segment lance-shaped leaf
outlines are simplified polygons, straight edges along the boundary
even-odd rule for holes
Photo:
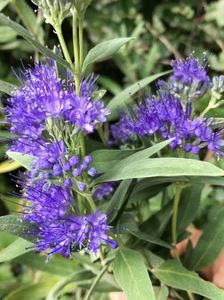
[[[177,177],[177,181],[179,176],[195,177],[200,176],[218,177],[224,176],[224,171],[212,164],[207,162],[192,159],[176,158],[149,158],[126,163],[121,162],[117,164],[103,175],[97,178],[94,182],[94,184],[98,184],[103,182],[123,180],[125,179],[140,178],[165,177]]]
[[[128,300],[134,300],[138,299],[145,300],[155,300],[155,295],[153,290],[151,281],[144,263],[144,260],[140,253],[130,249],[124,249],[120,248],[117,253],[113,265],[113,270],[115,278],[118,283],[124,291],[126,295]]]
[[[85,70],[87,66],[93,63],[101,60],[107,57],[112,55],[118,51],[122,46],[129,42],[132,38],[128,37],[124,37],[126,38],[118,38],[102,42],[97,45],[89,51],[84,61],[83,66],[83,71]]]
[[[149,76],[135,83],[128,87],[118,94],[113,98],[111,100],[108,105],[109,110],[110,108],[111,113],[109,116],[109,120],[113,120],[117,118],[119,115],[119,110],[124,109],[125,109],[126,105],[133,101],[131,96],[132,96],[150,83],[163,76],[169,73],[170,73],[170,71],[167,71],[160,73]]]
[[[182,266],[180,262],[173,260],[169,260],[164,263],[157,269],[153,271],[155,276],[164,284],[173,288],[192,292],[198,295],[200,295],[212,300],[224,300],[224,291],[218,288],[214,285],[200,278],[199,275],[194,272],[188,270]]]

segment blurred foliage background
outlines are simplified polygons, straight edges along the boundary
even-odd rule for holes
[[[224,0],[213,1],[197,0],[180,1],[176,0],[167,1],[163,0],[94,0],[87,12],[85,27],[85,45],[87,49],[100,42],[118,37],[134,36],[133,40],[117,54],[112,58],[96,64],[93,71],[101,76],[99,80],[101,87],[108,90],[107,97],[115,95],[126,86],[155,73],[169,69],[170,58],[181,58],[185,57],[194,51],[197,56],[202,56],[206,51],[211,71],[222,74],[224,70]],[[76,263],[67,261],[62,258],[56,257],[49,264],[45,264],[45,259],[40,256],[34,260],[35,255],[29,253],[8,262],[0,263],[0,299],[10,300],[15,299],[42,299],[56,283],[60,281],[60,275],[70,276]],[[16,84],[19,84],[14,74],[19,72],[21,68],[41,59],[40,55],[12,29],[6,26],[0,25],[0,79]],[[49,25],[45,23],[41,15],[31,1],[19,0],[0,0],[0,10],[24,26],[43,44],[47,43],[51,48],[59,43]],[[4,123],[5,119],[1,112],[0,135],[0,158],[2,162],[0,166],[0,214],[3,215],[20,211],[20,207],[12,202],[16,199],[11,196],[11,202],[4,200],[15,188],[11,175],[7,171],[9,167],[5,161],[5,153],[10,136]],[[202,205],[198,217],[198,224],[202,225],[206,223],[212,210],[217,210],[223,199],[223,190],[218,188],[214,192],[209,186],[203,190]],[[0,233],[0,250],[3,249],[13,241],[14,237],[4,233]],[[63,25],[63,30],[68,41],[68,47],[72,46],[68,39],[71,35],[71,22],[67,18]],[[61,299],[70,299],[75,285],[66,287],[65,294]],[[1,107],[5,103],[7,94],[1,93]],[[0,251],[0,262],[4,259],[5,252]],[[209,201],[212,197],[213,204]]]

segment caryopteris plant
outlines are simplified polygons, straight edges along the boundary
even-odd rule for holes
[[[209,77],[205,58],[196,58],[193,54],[184,60],[171,60],[171,71],[153,75],[147,79],[147,84],[164,75],[169,76],[164,80],[158,80],[154,85],[155,94],[137,97],[134,103],[135,94],[142,88],[141,84],[134,84],[116,96],[107,105],[104,100],[105,90],[97,90],[98,77],[90,72],[92,64],[114,54],[132,38],[124,37],[102,42],[88,52],[84,48],[84,28],[85,14],[92,0],[33,0],[46,22],[51,25],[60,45],[51,50],[44,46],[23,27],[1,14],[0,22],[12,28],[43,54],[41,62],[37,62],[18,73],[19,87],[4,86],[3,91],[11,94],[3,109],[13,137],[6,154],[27,170],[14,179],[21,190],[21,194],[16,194],[18,203],[22,208],[20,216],[5,216],[0,218],[0,229],[20,237],[9,246],[15,251],[7,259],[23,257],[22,263],[31,257],[33,263],[43,257],[47,260],[45,268],[54,261],[55,268],[63,262],[71,272],[63,273],[49,287],[45,295],[35,299],[64,299],[109,299],[109,292],[124,291],[128,300],[167,300],[169,296],[175,299],[201,299],[224,300],[224,291],[200,277],[196,272],[210,265],[218,256],[224,245],[224,212],[222,208],[215,212],[196,247],[189,244],[183,256],[178,250],[178,243],[188,237],[188,227],[192,227],[199,214],[200,200],[204,186],[224,186],[221,160],[224,153],[223,120],[209,117],[209,113],[223,104],[224,76]],[[72,43],[69,48],[61,27],[66,18],[72,25]]]

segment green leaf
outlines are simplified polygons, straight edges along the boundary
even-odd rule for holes
[[[35,229],[36,228],[29,223],[23,220],[21,220],[21,218],[11,215],[6,215],[8,216],[1,216],[0,219],[0,233],[1,231],[5,232],[10,233],[19,237],[26,239],[26,240],[34,243],[36,242],[36,238],[31,233],[33,229]]]
[[[24,154],[19,152],[9,151],[7,151],[6,154],[12,159],[17,162],[22,166],[29,170],[31,170],[31,165],[33,161],[35,158],[32,156],[28,154]]]
[[[202,185],[198,184],[197,184],[190,186],[182,190],[180,202],[178,211],[177,230],[178,233],[182,233],[187,227],[194,219],[199,207],[201,195]]]
[[[95,166],[98,172],[105,172],[117,163],[123,159],[128,157],[136,152],[136,150],[112,150],[106,149],[104,150],[97,150],[92,152],[91,154],[93,158],[93,166]]]
[[[88,271],[78,271],[80,272],[76,272],[65,278],[64,278],[60,281],[51,289],[46,298],[46,300],[57,300],[59,297],[64,287],[71,283],[76,282],[81,282],[92,278],[95,276],[92,272]]]
[[[18,238],[8,246],[1,251],[0,252],[0,262],[1,262],[13,259],[29,251],[31,250],[27,249],[27,247],[29,247],[33,245],[34,244],[30,242],[20,238]]]
[[[127,181],[122,181],[119,186],[116,190],[111,199],[109,202],[107,209],[107,213],[109,213],[109,214],[113,211],[117,212],[114,214],[110,220],[111,223],[116,217],[117,215],[117,213],[122,206],[122,205],[124,202],[125,201],[127,192],[131,184],[132,180],[125,180]]]
[[[151,234],[141,232],[139,231],[130,230],[128,229],[129,232],[136,237],[141,240],[143,240],[152,244],[157,245],[164,247],[168,249],[172,249],[171,245],[166,242],[163,241],[158,238],[155,237],[150,235]]]
[[[156,300],[167,300],[169,295],[169,291],[167,287],[165,286],[161,286],[159,287],[153,287],[154,289],[155,294],[156,298]]]
[[[13,29],[8,26],[0,26],[0,43],[6,43],[11,41],[15,39],[17,35],[17,33]]]
[[[118,283],[124,291],[126,295],[128,300],[134,300],[138,299],[145,300],[155,300],[155,296],[149,276],[145,265],[144,260],[140,253],[133,250],[120,248],[117,252],[115,259],[113,263],[113,270],[115,278]]]
[[[152,156],[161,150],[168,145],[171,141],[172,140],[167,140],[160,143],[154,145],[150,147],[133,153],[132,150],[102,150],[93,152],[93,156],[96,160],[96,166],[95,163],[95,159],[94,162],[94,166],[99,167],[100,170],[105,169],[103,170],[108,170],[108,167],[111,173],[116,172],[116,168],[121,169],[126,166],[134,162],[145,159]],[[115,162],[118,158],[119,160],[123,157],[125,158],[116,164],[115,163]],[[110,161],[110,168],[106,160]],[[109,155],[108,151],[112,151]],[[102,162],[99,161],[102,160]],[[99,177],[100,178],[103,176]]]
[[[37,22],[37,18],[31,7],[27,4],[25,0],[11,0],[13,7],[16,11],[26,28],[40,41],[44,40],[43,39],[43,31],[39,23]]]
[[[0,174],[2,174],[6,173],[11,172],[19,168],[20,167],[22,166],[18,163],[18,162],[10,160],[7,160],[0,163]]]
[[[117,82],[113,80],[108,77],[104,76],[100,76],[99,81],[100,84],[107,90],[114,95],[115,95],[123,90],[121,88],[120,86]]]
[[[179,182],[178,176],[183,176],[193,177],[200,176],[206,176],[213,177],[224,176],[224,171],[208,162],[200,161],[192,159],[176,158],[151,158],[134,161],[128,161],[128,163],[124,160],[117,164],[107,172],[95,180],[93,184],[98,184],[103,182],[123,180],[127,179],[140,178],[165,177],[172,177],[176,176]]]
[[[224,291],[218,288],[214,285],[200,278],[198,274],[194,272],[188,270],[183,267],[180,262],[173,260],[168,260],[157,269],[153,270],[154,275],[164,284],[173,288],[192,292],[199,295],[206,297],[212,300],[224,300]]]
[[[87,54],[83,64],[83,71],[85,70],[87,66],[93,63],[101,60],[107,57],[112,55],[118,51],[122,46],[129,42],[132,38],[118,38],[106,41],[105,41],[97,45],[88,52],[88,54]]]
[[[17,257],[15,261],[22,264],[30,267],[35,270],[39,270],[53,274],[63,276],[67,276],[73,273],[76,268],[77,268],[78,264],[76,260],[69,260],[61,256],[57,256],[57,255],[52,256],[50,260],[46,263],[46,256],[43,256],[34,252],[30,252],[21,256]]]
[[[214,216],[204,229],[203,233],[192,254],[187,263],[187,267],[194,270],[199,270],[208,266],[217,258],[224,246],[224,208],[215,216]]]
[[[1,11],[9,4],[10,0],[1,0],[0,5],[0,11]]]
[[[33,284],[26,286],[22,286],[15,290],[14,290],[11,292],[5,297],[4,296],[4,300],[16,300],[27,299],[38,300],[42,299],[46,297],[50,289],[58,282],[59,278],[51,277],[52,278],[47,278],[47,280],[34,284]]]
[[[70,65],[63,59],[52,51],[47,48],[38,42],[35,38],[35,37],[30,34],[25,28],[13,21],[8,17],[1,13],[0,14],[0,23],[5,25],[9,26],[17,32],[17,34],[21,36],[30,43],[33,47],[37,49],[44,55],[48,57],[50,57],[57,61],[59,63],[67,68],[70,68]]]
[[[0,80],[0,91],[5,93],[9,95],[11,95],[11,92],[16,89],[16,86],[10,83]]]
[[[109,116],[109,120],[113,120],[117,118],[119,115],[119,110],[123,108],[124,109],[126,105],[127,104],[131,102],[132,102],[131,96],[132,96],[143,88],[150,83],[163,76],[169,73],[170,73],[170,71],[166,71],[164,72],[149,76],[135,83],[128,87],[118,94],[113,98],[112,98],[107,107],[110,109],[111,113]]]

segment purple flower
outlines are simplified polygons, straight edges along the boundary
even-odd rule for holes
[[[171,62],[171,65],[173,69],[173,74],[170,78],[170,82],[168,85],[169,89],[176,93],[184,96],[188,98],[188,99],[192,99],[200,96],[204,94],[211,85],[209,76],[207,74],[205,67],[205,60],[201,60],[197,59],[191,56],[185,60],[176,59]],[[163,84],[163,88],[166,88]]]
[[[190,57],[184,60],[179,59],[171,61],[171,65],[173,69],[173,74],[170,78],[171,81],[175,81],[183,83],[185,85],[189,85],[193,83],[203,83],[207,85],[209,84],[210,80],[205,69],[205,62],[197,59],[193,57]]]
[[[98,186],[97,187],[93,195],[95,199],[99,200],[103,200],[101,199],[108,197],[114,190],[114,183],[112,182],[107,182],[105,183],[104,183]]]
[[[50,116],[55,118],[61,115],[62,112],[69,103],[70,96],[64,88],[62,83],[57,74],[56,68],[54,64],[36,64],[34,69],[27,69],[24,74],[25,80],[20,88],[18,88],[13,92],[13,96],[9,101],[9,105],[6,109],[8,120],[11,126],[11,131],[16,134],[23,135],[24,137],[36,139],[40,138],[44,129],[44,121]]]
[[[128,114],[127,114],[123,112],[122,111],[119,122],[115,124],[111,125],[111,133],[113,138],[116,142],[120,141],[124,143],[128,142],[133,139],[134,139],[135,134],[134,129],[134,120],[131,119]]]
[[[68,189],[52,185],[45,190],[43,187],[44,183],[43,182],[31,186],[27,186],[24,196],[30,203],[25,210],[25,219],[38,227],[34,230],[38,237],[36,247],[37,251],[48,251],[48,255],[56,254],[60,254],[66,257],[70,257],[72,249],[81,249],[85,248],[90,251],[97,253],[102,243],[105,244],[112,248],[116,247],[117,243],[111,239],[108,235],[110,228],[107,224],[107,215],[97,211],[89,215],[85,216],[74,215],[72,205],[72,200],[71,195]]]
[[[109,226],[107,224],[107,216],[106,214],[102,214],[100,211],[96,211],[96,212],[88,216],[88,221],[90,228],[89,233],[89,237],[88,250],[92,252],[97,253],[99,249],[101,244],[107,244],[113,249],[117,247],[117,242],[112,239],[108,237]]]
[[[224,154],[223,149],[224,143],[220,132],[214,132],[211,126],[211,122],[207,119],[191,118],[191,106],[188,102],[185,109],[184,109],[179,99],[169,93],[160,93],[160,95],[156,98],[147,99],[140,104],[138,104],[135,118],[132,120],[130,116],[126,115],[125,119],[131,119],[125,123],[133,124],[132,128],[129,132],[129,135],[136,134],[140,136],[152,136],[157,135],[163,140],[173,138],[173,140],[170,144],[171,149],[175,149],[180,147],[187,152],[191,151],[195,154],[198,154],[201,148],[207,147],[207,148],[216,152],[218,156],[223,155]],[[120,121],[117,125],[117,131],[119,132]],[[121,126],[121,132],[123,128],[123,123]]]

